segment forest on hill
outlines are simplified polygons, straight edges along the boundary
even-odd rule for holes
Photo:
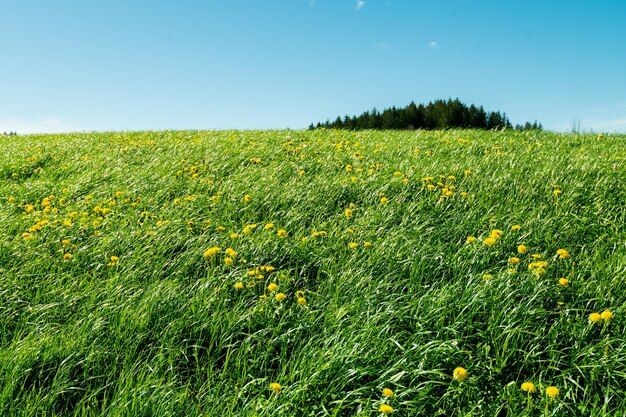
[[[424,104],[417,105],[413,102],[403,108],[390,107],[380,112],[375,108],[370,111],[366,111],[358,116],[339,116],[333,121],[320,122],[309,125],[310,130],[321,128],[331,128],[352,130],[371,129],[379,130],[396,129],[403,130],[424,129],[429,130],[455,128],[470,128],[485,129],[514,128],[518,130],[543,130],[542,124],[538,122],[512,125],[505,113],[498,111],[485,111],[484,106],[467,105],[463,103],[458,99],[437,100]]]

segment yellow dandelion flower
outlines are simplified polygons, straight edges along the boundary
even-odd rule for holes
[[[264,227],[265,230],[269,230],[274,228],[274,224],[272,223],[267,223]]]
[[[297,290],[295,294],[297,298],[301,298],[304,297],[304,292],[301,290]]]
[[[229,236],[230,239],[236,239],[238,238],[238,234],[236,233],[231,233]]]
[[[553,386],[550,386],[546,388],[546,395],[551,398],[555,398],[559,395],[560,391],[557,387]]]
[[[388,414],[393,412],[394,411],[393,407],[387,404],[383,404],[379,406],[378,411],[383,414]]]
[[[521,390],[530,394],[534,393],[536,392],[536,388],[534,384],[531,382],[525,382],[521,384]]]
[[[242,289],[244,288],[244,284],[241,282],[237,282],[234,284],[234,288],[238,290]]]
[[[372,243],[368,241],[364,242],[363,246],[366,247],[371,247],[372,245]]]
[[[557,196],[563,193],[562,192],[560,189],[555,189],[553,192],[554,195]]]
[[[472,171],[468,169],[466,169],[465,171],[464,169],[464,174],[465,176],[473,174],[472,173]]]
[[[305,171],[304,170],[300,170],[298,174],[299,176],[303,176],[305,173]]]
[[[250,202],[252,199],[251,195],[247,194],[245,194],[244,197],[244,202]]]
[[[523,254],[527,252],[527,246],[526,246],[522,244],[517,246],[517,251],[519,254]]]
[[[483,240],[483,242],[484,245],[489,247],[495,245],[497,242],[496,238],[490,237],[487,238]]]
[[[600,315],[602,319],[606,322],[610,321],[613,317],[613,313],[611,311],[607,310],[604,310]]]
[[[270,283],[267,287],[267,288],[270,292],[274,292],[275,291],[279,288],[277,284],[273,283]]]
[[[395,395],[394,391],[389,388],[384,388],[382,391],[384,396],[391,398],[395,397]]]
[[[209,258],[212,257],[221,252],[221,248],[217,247],[213,247],[206,250],[203,255],[205,258]]]
[[[591,323],[595,323],[600,321],[602,318],[601,314],[595,312],[590,314],[589,314],[588,318]]]
[[[490,274],[483,274],[483,279],[488,280],[492,278],[493,276]]]
[[[272,382],[271,384],[270,382],[270,389],[274,391],[277,394],[281,392],[282,391],[282,387],[280,384],[276,382]]]
[[[564,249],[558,249],[556,252],[558,256],[562,259],[565,259],[570,257],[570,254]]]
[[[389,198],[383,197],[380,199],[380,203],[383,204],[387,204],[389,200],[387,199]]]
[[[347,218],[351,218],[353,215],[353,210],[349,208],[346,208],[344,212],[344,213]]]
[[[565,278],[560,278],[558,282],[560,283],[558,284],[564,287],[567,287],[569,284],[569,280]]]
[[[280,238],[284,238],[288,237],[288,233],[283,229],[279,229],[277,233],[277,236]]]
[[[512,225],[511,228],[511,230],[516,231],[520,230],[521,228],[521,226],[517,224],[516,225]]]
[[[528,265],[528,270],[531,270],[544,269],[548,266],[548,262],[544,261],[535,261],[537,262],[533,262]]]
[[[509,263],[514,264],[516,264],[520,262],[520,258],[516,257],[513,257],[509,258]]]
[[[353,249],[357,248],[360,245],[356,242],[351,242],[349,245],[350,248]]]
[[[467,371],[462,367],[458,367],[453,370],[453,378],[458,381],[461,382],[465,380],[468,376],[469,375]]]
[[[231,258],[229,257],[225,257],[227,258],[224,258],[224,263],[229,266],[233,264],[234,262],[235,261]]]
[[[498,229],[494,229],[490,234],[490,237],[496,239],[500,239],[504,232],[502,230]]]
[[[280,302],[284,301],[287,297],[284,293],[280,292],[275,295],[275,300],[279,302]]]
[[[476,237],[472,236],[468,236],[466,240],[466,242],[472,244],[470,243],[474,243],[477,240]]]
[[[305,306],[307,304],[307,300],[305,298],[301,297],[300,297],[298,298],[297,299],[297,303],[303,306]]]
[[[8,199],[8,202],[11,203],[15,202],[17,200],[12,196],[11,195]]]
[[[227,248],[225,251],[226,255],[230,257],[231,258],[235,259],[237,256],[237,252],[231,248]]]
[[[64,261],[68,261],[72,259],[74,257],[69,253],[65,253],[63,257]]]
[[[111,267],[116,266],[119,261],[119,257],[115,256],[111,256],[109,259],[109,261],[107,264],[107,266]],[[97,230],[96,232],[98,232]]]
[[[69,240],[65,239],[63,239],[61,243],[66,246],[70,245],[72,243]]]

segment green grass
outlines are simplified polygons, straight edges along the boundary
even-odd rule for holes
[[[603,416],[626,414],[626,307],[626,137],[528,132],[439,131],[429,132],[257,131],[181,131],[17,136],[1,138],[0,159],[0,416],[378,416],[381,403],[392,405],[395,415]],[[613,312],[613,319],[590,323],[590,313]],[[464,367],[470,376],[462,382],[451,377],[455,368]],[[533,382],[538,391],[530,396],[520,389],[522,382]],[[503,231],[492,247],[482,243],[496,230]],[[529,271],[535,253],[548,265]],[[546,387],[558,386],[559,396],[547,400]],[[228,247],[238,252],[230,266],[226,263]],[[202,255],[213,246],[222,250],[209,258]],[[392,388],[396,396],[384,398],[382,388]],[[283,386],[279,394],[269,388],[273,381]],[[519,244],[527,245],[528,253],[517,254]],[[571,257],[560,259],[558,249],[565,249]]]

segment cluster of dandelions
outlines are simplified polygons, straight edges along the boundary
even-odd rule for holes
[[[392,413],[394,410],[393,406],[388,403],[396,396],[393,390],[385,386],[382,391],[383,397],[381,403],[378,407],[379,412],[384,415]]]
[[[601,313],[594,312],[590,313],[588,318],[590,323],[596,323],[602,321],[606,323],[608,323],[613,317],[613,313],[609,310],[605,310]]]
[[[545,276],[551,263],[543,259],[543,255],[539,253],[532,253],[529,258],[530,259],[527,265],[527,269],[537,278]],[[509,266],[508,273],[516,273],[515,267],[522,262],[522,256],[528,252],[528,246],[520,242],[517,246],[515,255],[509,257],[507,261]],[[483,245],[490,247],[496,245],[505,233],[499,229],[494,229],[482,241]],[[607,323],[613,318],[613,314],[610,310],[606,310],[601,313],[593,312],[588,317],[590,323],[596,323],[602,321]],[[554,257],[556,261],[570,259],[571,256],[567,249],[561,248],[556,250]],[[562,277],[557,280],[559,286],[564,288],[570,286],[570,280],[564,277]],[[478,241],[477,237],[471,236],[467,236],[466,243],[470,245]],[[511,226],[511,231],[519,231],[522,227],[516,224]],[[487,280],[493,278],[493,275],[489,273],[484,273],[483,278]],[[564,304],[563,300],[556,303],[560,306]]]
[[[537,388],[533,382],[528,381],[521,384],[520,389],[529,395],[537,393]],[[558,387],[551,385],[546,388],[545,391],[546,397],[554,399],[561,393]]]
[[[468,378],[469,374],[465,368],[461,367],[458,367],[453,370],[453,379],[459,382],[463,382]],[[527,381],[521,384],[520,389],[528,395],[530,400],[530,395],[537,393],[537,387],[533,382]],[[560,389],[553,385],[551,385],[545,388],[545,395],[550,399],[554,399],[558,397],[560,393]]]

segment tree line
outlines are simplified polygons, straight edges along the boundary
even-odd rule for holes
[[[542,125],[535,120],[533,123],[527,122],[523,125],[517,124],[513,127],[505,113],[498,111],[486,112],[482,106],[466,105],[458,99],[438,100],[430,102],[426,105],[422,104],[417,105],[413,102],[403,108],[390,107],[380,112],[375,108],[370,111],[366,111],[358,116],[339,116],[333,121],[327,120],[323,123],[311,124],[309,130],[321,128],[330,128],[354,130],[369,129],[399,129],[403,130],[422,129],[428,130],[454,128],[467,128],[490,129],[513,128],[520,130],[543,130]]]

